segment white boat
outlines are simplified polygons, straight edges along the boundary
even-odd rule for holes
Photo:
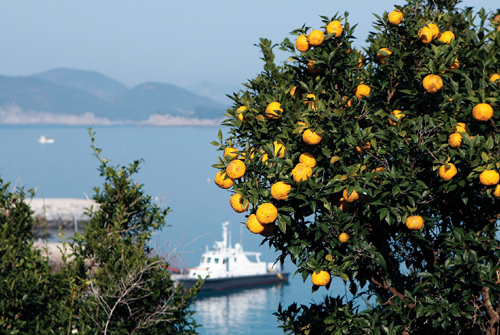
[[[172,275],[173,279],[184,284],[184,289],[188,289],[198,281],[198,275],[202,278],[207,278],[201,290],[219,290],[274,283],[285,282],[288,280],[288,273],[283,273],[279,264],[262,262],[260,259],[261,253],[257,252],[244,252],[242,244],[236,243],[233,248],[228,242],[227,230],[228,222],[223,223],[223,241],[216,241],[212,250],[208,250],[208,245],[206,252],[202,254],[200,264],[196,267],[189,269],[188,274]]]
[[[55,139],[53,138],[48,138],[45,136],[41,136],[38,140],[39,143],[54,143]]]

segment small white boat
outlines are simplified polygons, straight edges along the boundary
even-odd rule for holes
[[[53,138],[48,138],[45,136],[41,136],[38,140],[39,143],[54,143],[55,139]]]
[[[198,275],[202,278],[208,278],[200,290],[219,290],[283,282],[288,281],[288,273],[283,273],[279,264],[261,262],[260,257],[261,253],[257,252],[245,252],[241,244],[237,243],[234,246],[228,245],[227,230],[228,222],[223,222],[223,241],[216,241],[212,251],[207,249],[202,255],[200,264],[197,267],[189,269],[188,274],[173,274],[172,279],[184,284],[184,289],[188,289],[198,281]]]

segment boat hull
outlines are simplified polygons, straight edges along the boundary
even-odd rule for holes
[[[269,274],[245,276],[222,278],[208,278],[201,288],[201,291],[214,291],[261,285],[284,282],[288,282],[288,273],[269,273]],[[192,287],[198,280],[196,279],[178,279],[178,282],[183,284],[183,288],[186,290]]]

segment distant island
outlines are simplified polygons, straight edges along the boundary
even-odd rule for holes
[[[130,124],[160,126],[191,125],[204,126],[220,125],[225,110],[230,107],[232,101],[221,92],[230,94],[239,88],[228,85],[212,84],[206,82],[191,86],[191,90],[165,83],[149,82],[130,88],[111,78],[96,72],[62,68],[47,71],[42,73],[24,77],[0,76],[0,124],[52,124],[75,125],[101,125]]]

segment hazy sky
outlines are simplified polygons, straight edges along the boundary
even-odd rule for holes
[[[360,23],[355,34],[359,38],[357,45],[362,47],[373,20],[373,13],[381,14],[385,11],[392,11],[394,3],[404,5],[405,1],[383,0],[361,0],[355,1],[331,0],[299,1],[295,0],[281,1],[259,0],[245,1],[223,0],[212,1],[190,0],[179,1],[163,0],[20,0],[14,1],[2,0],[0,8],[0,75],[28,75],[59,67],[64,67],[97,71],[131,86],[148,81],[160,81],[185,86],[205,81],[223,84],[239,84],[254,76],[262,70],[259,49],[254,46],[262,36],[279,43],[294,29],[306,24],[317,29],[322,23],[319,15],[331,16],[348,11],[350,24]],[[499,7],[499,0],[466,0],[460,6],[484,7],[488,11]]]

